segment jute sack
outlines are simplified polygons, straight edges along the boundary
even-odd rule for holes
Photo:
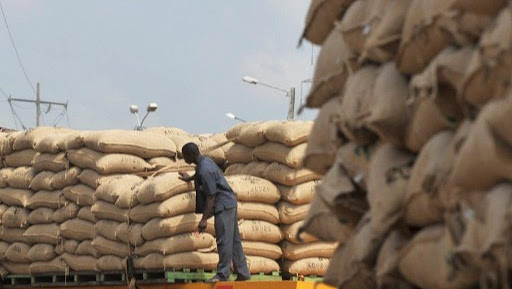
[[[323,46],[317,58],[317,62],[314,73],[312,87],[306,101],[306,107],[313,108],[319,108],[332,97],[338,95],[342,92],[348,77],[359,68],[357,61],[357,55],[348,47],[343,38],[342,32],[339,24],[335,24],[334,28],[330,33]]]
[[[60,273],[60,274],[69,272],[69,269],[67,265],[61,257],[57,257],[51,261],[39,262],[35,262],[31,263],[29,267],[31,276],[32,275],[42,274],[53,273]]]
[[[183,159],[177,159],[166,157],[156,157],[148,160],[147,162],[151,165],[155,167],[156,170],[161,169],[165,167],[169,167],[179,169],[193,170],[195,166],[195,165],[191,164],[187,164]]]
[[[280,219],[279,212],[273,204],[267,204],[255,202],[238,202],[237,211],[237,215],[238,219],[259,220],[265,221],[274,224],[280,224]]]
[[[129,244],[109,240],[100,236],[96,236],[91,243],[96,250],[100,256],[107,255],[113,255],[121,257],[126,257],[130,255],[130,249]]]
[[[72,219],[65,222],[60,225],[60,232],[63,237],[79,241],[90,239],[94,239],[95,233],[94,224],[83,220],[77,219]]]
[[[10,243],[18,242],[22,242],[26,243],[28,242],[24,236],[23,238],[23,234],[25,231],[25,229],[19,228],[9,228],[2,226],[0,228],[0,240]]]
[[[302,244],[294,244],[290,242],[285,241],[282,245],[283,253],[284,258],[288,260],[297,260],[301,259],[317,257],[326,258],[330,258],[334,252],[337,247],[337,243],[327,243],[321,242]]]
[[[479,277],[478,270],[465,267],[455,267],[453,261],[450,256],[454,248],[453,242],[446,228],[442,226],[432,226],[424,229],[418,233],[400,253],[399,270],[406,280],[417,286],[424,288],[468,288],[478,281]]]
[[[279,264],[275,261],[271,259],[259,256],[247,256],[246,261],[247,259],[247,265],[249,270],[251,274],[262,273],[268,273],[281,271],[280,270]]]
[[[13,145],[14,139],[12,135],[14,134],[15,135],[17,133],[3,133],[3,131],[0,135],[0,155],[4,156],[13,152]]]
[[[163,219],[159,218],[155,218],[151,220],[144,225],[142,229],[142,235],[145,240],[149,241],[154,240],[160,238],[169,237],[180,234],[195,231],[201,219],[201,215],[197,214],[191,213]],[[213,223],[209,223],[207,228],[207,232],[210,233],[214,232]]]
[[[64,135],[59,133],[60,134],[56,134],[48,135],[39,140],[35,145],[34,148],[37,152],[55,154],[60,152],[60,149],[58,145],[59,139]]]
[[[170,136],[188,136],[189,134],[188,132],[182,129],[174,127],[152,127],[145,130],[148,132],[159,134],[162,134]]]
[[[30,264],[28,263],[17,263],[4,261],[3,263],[2,261],[2,266],[10,273],[12,274],[27,275],[31,274],[30,269]]]
[[[68,220],[73,219],[77,216],[79,209],[79,207],[74,203],[69,203],[55,211],[53,217],[53,221],[57,223],[63,223]]]
[[[75,251],[75,254],[80,256],[87,255],[95,257],[98,255],[96,250],[92,244],[91,245],[92,240],[85,240],[81,242],[80,242],[78,246]]]
[[[243,170],[246,166],[246,164],[240,163],[233,163],[235,164],[231,164],[226,168],[224,173],[226,176],[239,175],[243,173]]]
[[[164,255],[170,255],[182,252],[194,251],[205,252],[212,252],[216,247],[215,239],[212,235],[205,233],[198,235],[194,233],[186,233],[167,238],[162,238],[149,241],[135,248],[135,254],[139,256],[145,256],[154,253],[160,253]]]
[[[74,255],[66,253],[64,253],[61,257],[62,259],[71,270],[77,272],[92,272],[97,270],[96,263],[96,258],[91,256],[84,256]]]
[[[2,225],[9,228],[27,228],[29,225],[28,221],[29,211],[23,208],[19,207],[12,206],[7,209],[2,216]]]
[[[142,236],[142,229],[143,225],[134,223],[129,225],[128,223],[122,223],[117,227],[116,232],[116,236],[119,241],[126,243],[128,243],[134,246],[139,246],[145,242],[145,241]]]
[[[3,168],[1,169],[0,170],[0,188],[4,188],[8,186],[8,179],[10,175],[14,169],[12,168]]]
[[[243,252],[249,256],[258,256],[268,258],[273,260],[277,260],[281,258],[283,253],[281,247],[277,245],[263,242],[251,241],[242,241]]]
[[[59,209],[61,207],[65,206],[68,202],[63,196],[61,191],[45,191],[43,190],[36,193],[31,197],[27,203],[27,207],[31,209],[35,209],[39,208],[44,207],[55,209]]]
[[[135,155],[144,158],[149,158],[161,156],[166,156],[173,157],[176,153],[176,147],[174,142],[162,135],[156,134],[150,132],[114,130],[109,130],[107,131],[89,132],[84,134],[84,144],[88,147],[94,150],[106,153],[123,153]]]
[[[29,200],[32,196],[33,195],[32,191],[23,189],[3,188],[5,189],[0,189],[0,201],[5,204],[11,206],[27,207],[26,206]]]
[[[315,188],[319,182],[318,180],[316,181],[312,181],[300,184],[296,186],[291,187],[279,185],[278,188],[280,192],[282,200],[283,200],[296,205],[300,205],[310,203],[315,193]]]
[[[11,188],[25,189],[29,189],[30,185],[31,182],[36,175],[36,172],[33,168],[29,167],[19,167],[15,169],[14,169],[10,175],[8,179],[8,183]]]
[[[165,200],[177,194],[185,192],[194,190],[194,186],[193,182],[186,182],[180,179],[178,173],[167,173],[156,176],[153,178],[148,179],[140,185],[137,195],[137,198],[140,203],[145,204]]]
[[[63,195],[66,199],[75,203],[82,206],[89,206],[93,205],[95,201],[94,198],[94,194],[95,190],[87,186],[82,184],[80,184],[73,186],[64,188],[62,192]]]
[[[90,206],[86,206],[80,208],[76,216],[78,218],[83,220],[88,221],[92,223],[96,223],[97,221],[94,215],[91,210],[91,208]]]
[[[99,153],[87,148],[82,148],[80,149],[67,151],[67,157],[72,164],[83,169],[92,169],[99,173],[104,174],[124,173],[128,174],[147,171],[154,168],[141,158],[133,155],[115,153],[107,154]]]
[[[3,215],[5,212],[10,207],[4,204],[0,204],[0,225],[1,223],[1,219]]]
[[[31,261],[27,258],[27,254],[31,247],[31,246],[24,243],[16,242],[10,245],[6,251],[5,254],[6,259],[9,261],[17,263],[28,263]]]
[[[57,139],[57,144],[58,148],[62,151],[67,151],[73,149],[77,149],[83,147],[83,138],[84,140],[83,132],[77,131],[73,131],[68,133],[60,135]]]
[[[138,204],[138,202],[135,196],[139,185],[142,183],[143,179],[140,177],[133,175],[122,175],[122,176],[110,178],[108,181],[102,183],[96,190],[93,197],[97,200],[102,200],[116,205],[121,208],[130,208]]]
[[[54,210],[49,208],[46,208],[42,207],[44,208],[39,208],[34,210],[29,214],[28,218],[28,222],[33,225],[40,224],[49,224],[53,222]]]
[[[51,134],[57,134],[61,133],[72,132],[73,130],[67,128],[45,127],[37,127],[29,130],[16,132],[16,134],[13,146],[15,150],[21,150],[29,148],[34,148],[37,144],[37,143]]]
[[[219,259],[217,253],[188,252],[183,252],[176,254],[165,256],[163,264],[164,268],[175,269],[177,270],[186,268],[195,269],[214,270],[217,266]]]
[[[391,144],[383,144],[376,152],[371,162],[369,173],[367,199],[370,206],[371,218],[370,223],[374,232],[379,233],[385,233],[402,218],[406,195],[407,188],[413,164],[415,160],[415,156],[404,150],[398,148]]]
[[[298,168],[301,164],[303,158],[304,158],[307,145],[306,143],[300,144],[294,147],[288,147],[278,143],[268,142],[264,144],[259,146],[254,149],[253,154],[256,158],[263,161],[272,162],[278,162],[293,168]]]
[[[37,153],[35,150],[30,149],[27,149],[23,150],[14,152],[11,154],[4,156],[4,161],[7,166],[15,168],[25,166],[31,166],[33,160]]]
[[[370,113],[370,109],[375,102],[374,87],[380,70],[377,66],[369,65],[362,68],[349,77],[347,80],[343,96],[343,99],[340,113],[342,117],[339,127],[347,138],[360,145],[367,145],[374,142],[377,138],[375,134],[366,128],[363,121]]]
[[[195,210],[195,192],[186,192],[171,197],[167,199],[162,202],[156,202],[148,204],[141,204],[136,206],[130,210],[129,215],[130,219],[137,222],[145,223],[154,218],[158,217],[163,218],[172,217],[188,213],[193,213]]]
[[[79,180],[79,176],[81,172],[80,168],[76,167],[72,167],[68,169],[54,174],[52,179],[51,182],[52,187],[56,189],[61,190],[66,187],[71,186],[78,184]]]
[[[405,281],[398,271],[398,267],[400,252],[407,244],[409,240],[408,236],[404,233],[394,229],[389,235],[384,242],[378,255],[375,272],[377,288],[395,288],[412,289],[413,287]]]
[[[119,256],[109,255],[105,255],[107,256],[103,256],[96,260],[96,267],[98,271],[109,272],[117,272],[122,271],[123,273],[126,269],[126,263],[123,258],[117,257]]]
[[[321,176],[309,170],[305,169],[294,169],[289,167],[285,165],[274,162],[267,166],[263,174],[265,179],[283,185],[289,186],[293,186],[310,181],[321,179]]]
[[[45,261],[49,261],[55,258],[56,254],[54,250],[54,246],[49,244],[36,244],[31,247],[27,253],[26,258],[32,262]]]
[[[0,241],[0,258],[5,259],[5,253],[8,248],[10,245],[9,243],[2,241]]]
[[[277,226],[268,222],[255,220],[242,220],[238,222],[241,239],[245,241],[258,241],[270,243],[274,243],[275,244],[279,242],[283,239],[283,234],[280,228]]]
[[[91,211],[97,219],[103,219],[112,220],[120,222],[127,222],[129,219],[128,213],[129,209],[122,209],[112,204],[106,202],[100,201],[96,201],[91,207]]]
[[[146,256],[135,259],[135,267],[138,269],[144,269],[148,270],[157,269],[162,269],[162,268],[166,269],[164,266],[164,260],[165,256],[159,253],[151,253]]]
[[[306,18],[304,32],[303,30],[302,38],[306,38],[310,42],[318,45],[322,45],[332,30],[336,21],[339,20],[346,10],[354,0],[314,0],[310,4]]]
[[[237,196],[237,200],[245,202],[259,202],[269,204],[274,204],[279,201],[280,197],[280,192],[278,188],[274,184],[267,180],[260,178],[252,176],[246,175],[241,175],[239,176],[230,176],[226,177],[226,180]]]
[[[367,33],[361,54],[360,63],[368,59],[382,63],[392,60],[396,55],[400,42],[402,30],[409,7],[412,0],[382,1],[371,1],[367,8],[372,17],[368,19],[372,21],[362,29],[363,34]],[[381,12],[386,10],[386,14]]]
[[[375,133],[384,141],[390,142],[396,145],[403,145],[404,141],[406,128],[411,117],[412,111],[406,104],[409,94],[408,83],[406,78],[398,71],[394,62],[390,62],[383,65],[376,79],[373,89],[373,94],[372,103],[368,109],[368,113],[362,120],[366,127]]]
[[[291,224],[301,220],[305,219],[306,216],[310,207],[310,204],[296,205],[286,202],[281,202],[278,204],[279,220],[284,224]]]
[[[253,148],[246,146],[242,144],[234,144],[234,145],[230,147],[226,153],[226,157],[227,161],[231,164],[238,163],[247,163],[252,162],[253,158],[252,151],[253,153]]]
[[[55,246],[55,253],[56,251],[57,255],[61,255],[65,253],[72,254],[74,254],[78,247],[79,244],[80,243],[75,240],[61,240],[57,246]]]
[[[85,169],[80,172],[79,178],[78,176],[80,182],[92,188],[96,189],[101,183],[106,182],[112,178],[114,178],[120,176],[119,174],[109,175],[101,175],[95,171],[90,169]]]
[[[365,33],[369,28],[365,27],[371,27],[371,19],[375,17],[371,12],[370,6],[375,2],[378,3],[378,1],[368,0],[358,0],[351,4],[341,20],[340,25],[344,40],[349,47],[357,54],[361,54],[363,49],[366,38],[369,33]]]
[[[217,145],[218,143],[214,140],[212,136],[206,137],[198,136],[193,139],[194,142],[196,142],[202,154],[212,159],[217,165],[222,166],[226,161],[225,153],[224,152],[222,148],[222,147],[217,148],[213,150],[208,150],[211,148]]]
[[[332,165],[334,161],[337,148],[343,143],[344,138],[338,128],[338,124],[341,120],[341,116],[340,114],[342,102],[342,96],[341,95],[332,98],[322,106],[316,118],[307,141],[307,146],[303,161],[303,167],[309,169],[318,174],[325,174]]]
[[[96,236],[101,236],[113,241],[118,241],[116,232],[118,227],[120,224],[119,222],[110,220],[98,220],[94,225]]]
[[[31,244],[44,243],[55,245],[57,245],[60,239],[59,225],[54,223],[50,224],[46,224],[32,225],[23,233],[23,237]]]
[[[442,131],[434,136],[422,149],[417,158],[411,173],[405,198],[404,209],[404,220],[409,225],[422,227],[442,220],[442,206],[441,201],[438,195],[438,184],[440,179],[443,178],[441,167],[447,157],[447,148],[455,135],[450,131]]]
[[[38,172],[47,170],[55,172],[58,172],[69,168],[69,163],[64,152],[62,152],[57,154],[53,154],[37,153],[32,161],[32,167]]]
[[[32,179],[32,180],[29,186],[30,189],[36,191],[43,190],[52,191],[55,189],[52,184],[52,180],[55,174],[55,173],[48,171],[43,171],[39,173]]]
[[[295,244],[308,243],[316,242],[319,241],[318,238],[308,233],[304,232],[302,232],[301,227],[303,227],[304,223],[304,221],[300,221],[290,225],[284,225],[282,231],[283,229],[283,233],[284,239]],[[299,234],[300,236],[300,241],[298,238]]]
[[[308,275],[324,276],[329,266],[330,260],[325,258],[312,257],[314,258],[308,258],[302,259],[295,261],[291,261],[285,260],[283,267],[283,271],[291,274]]]
[[[293,147],[303,143],[307,142],[309,136],[313,126],[313,122],[309,121],[283,121],[279,122],[275,122],[265,129],[265,137],[271,142],[279,143],[289,147]]]
[[[254,161],[242,167],[241,175],[242,174],[249,175],[261,178],[264,178],[264,173],[266,169],[270,164],[266,162]]]
[[[265,122],[258,122],[251,126],[246,128],[241,131],[236,142],[245,145],[249,147],[255,147],[263,144],[268,141],[265,136],[265,132],[267,128],[276,123],[276,121],[269,121]]]
[[[240,123],[234,126],[229,129],[228,130],[225,135],[226,135],[227,139],[237,139],[240,135],[241,132],[247,128],[255,124],[254,122],[242,122],[244,123]]]

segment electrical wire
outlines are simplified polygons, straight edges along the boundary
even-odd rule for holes
[[[17,118],[21,125],[24,130],[26,130],[26,128],[21,119],[14,109],[13,105],[12,107],[12,103],[10,100],[9,103],[11,109],[15,124],[16,128],[18,128],[18,126],[16,122],[16,118]]]

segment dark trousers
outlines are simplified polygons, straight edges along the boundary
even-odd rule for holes
[[[219,262],[217,268],[217,275],[222,279],[228,279],[230,275],[230,268],[232,261],[233,263],[235,272],[240,276],[250,278],[250,272],[249,272],[245,255],[243,251],[237,220],[237,207],[228,209],[215,214],[215,225],[216,239],[219,257]]]

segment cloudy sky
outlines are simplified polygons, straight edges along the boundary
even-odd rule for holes
[[[129,112],[129,104],[138,104],[144,114],[148,102],[157,102],[160,108],[146,120],[146,126],[176,126],[195,133],[223,131],[236,123],[223,115],[230,112],[248,120],[285,119],[288,107],[288,100],[283,93],[260,86],[249,85],[240,80],[246,74],[270,84],[285,88],[296,87],[297,102],[301,97],[301,81],[310,78],[313,72],[312,60],[319,50],[306,43],[297,49],[297,43],[303,27],[309,0],[219,0],[215,1],[135,0],[0,0],[23,63],[32,82],[41,82],[41,99],[55,101],[69,101],[69,126],[78,129],[107,129],[111,128],[132,129],[136,120]],[[4,23],[0,17],[0,87],[10,96],[24,98],[36,98],[19,66]],[[22,103],[13,107],[26,126],[33,127],[35,123],[35,109],[32,104]],[[10,108],[4,96],[0,94],[0,126],[16,127]],[[43,106],[44,124],[52,125],[61,118],[61,108]],[[312,120],[316,112],[310,111],[301,117]],[[68,126],[67,118],[63,116],[58,125]],[[302,88],[304,98],[310,87],[306,83]]]

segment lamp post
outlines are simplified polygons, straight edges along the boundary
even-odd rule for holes
[[[260,82],[260,81],[255,78],[249,76],[245,76],[242,78],[242,82],[243,81],[250,84],[256,85],[258,84],[266,87],[286,93],[286,96],[290,98],[288,114],[287,119],[289,120],[293,120],[295,115],[295,89],[296,88],[292,87],[288,90],[270,85],[265,83]]]
[[[143,130],[143,123],[150,113],[156,111],[158,107],[157,103],[151,102],[147,107],[145,116],[141,120],[138,114],[139,110],[138,106],[136,105],[131,105],[130,108],[130,112],[136,116],[137,120],[137,125],[135,129],[136,130]]]
[[[242,122],[247,122],[247,121],[238,117],[232,113],[227,113],[224,115],[228,118]]]

